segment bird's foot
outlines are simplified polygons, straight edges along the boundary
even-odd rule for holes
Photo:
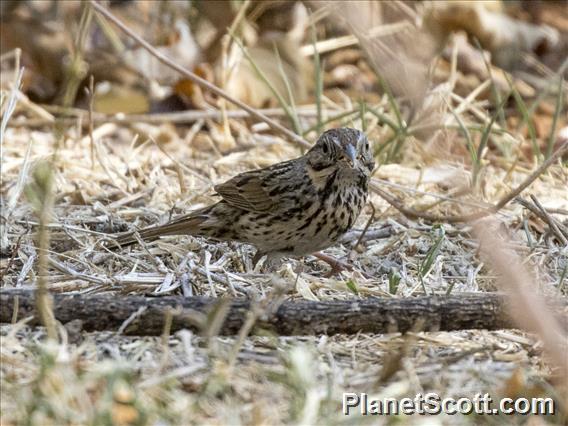
[[[347,270],[348,271],[353,271],[353,266],[347,263],[341,261],[333,257],[320,252],[317,252],[312,254],[315,257],[321,260],[330,265],[331,269],[328,273],[325,274],[325,277],[328,278],[338,274],[343,271]]]

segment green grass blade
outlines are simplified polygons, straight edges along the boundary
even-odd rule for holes
[[[401,276],[398,274],[397,270],[393,268],[390,272],[388,278],[389,289],[389,293],[394,295],[397,293],[399,285],[401,280]]]
[[[379,112],[375,109],[367,105],[367,110],[377,117],[380,121],[382,123],[386,125],[392,129],[396,134],[400,133],[401,129],[401,128],[386,115]]]
[[[496,111],[491,118],[490,122],[485,128],[481,137],[479,145],[477,149],[476,157],[476,162],[474,163],[472,179],[474,187],[477,183],[478,176],[481,169],[481,160],[483,151],[487,145],[488,140],[491,133],[492,128],[500,111],[502,110],[510,95],[509,93],[501,102],[498,107]]]
[[[386,141],[379,145],[375,152],[374,151],[374,156],[377,157],[381,155],[383,151],[387,148],[395,141],[398,136],[398,134],[393,134],[393,135],[386,140]],[[386,163],[386,159],[385,161],[381,161],[381,163]]]
[[[559,77],[558,92],[556,102],[555,111],[549,137],[547,143],[545,154],[545,159],[547,159],[551,156],[554,144],[555,138],[556,129],[558,121],[560,114],[563,109],[563,80],[562,76]]]
[[[516,103],[518,109],[522,116],[524,121],[527,125],[532,147],[533,153],[538,162],[542,156],[536,140],[536,132],[534,127],[534,123],[529,114],[525,103],[510,78],[506,73],[505,76],[508,83]]]
[[[498,89],[495,83],[491,67],[491,65],[485,56],[482,54],[483,61],[489,76],[491,84],[490,86],[493,99],[494,97],[494,105],[497,106],[501,104],[501,97]],[[498,121],[501,127],[505,127],[505,117],[502,109],[498,116],[499,120]],[[478,39],[474,37],[475,46],[482,52],[484,51]]]
[[[419,275],[422,279],[426,277],[431,270],[434,263],[440,252],[442,244],[445,238],[445,231],[442,225],[438,225],[434,228],[439,228],[439,235],[437,239],[428,251],[423,262],[421,262],[419,269]]]
[[[279,71],[284,82],[287,91],[290,110],[292,116],[294,128],[297,134],[302,134],[302,131],[293,94],[290,83],[288,77],[285,72],[281,58],[276,45],[273,46],[274,53],[277,59]]]
[[[554,86],[553,82],[549,82],[538,94],[535,99],[528,108],[529,116],[532,116],[536,110],[538,106],[542,101],[551,91]],[[568,59],[566,59],[559,68],[555,75],[549,80],[554,80],[554,77],[559,77],[563,76],[565,71],[568,66]],[[520,126],[524,125],[524,120],[519,123]]]
[[[381,86],[386,95],[389,102],[397,120],[399,130],[400,129],[404,129],[406,126],[402,118],[401,112],[395,99],[390,88],[385,80],[381,76],[377,74],[378,79]]]
[[[362,100],[364,99],[360,99],[359,104],[359,106],[360,114],[359,114],[361,122],[361,130],[364,132],[366,132],[366,123],[365,116],[367,111],[366,110],[366,103]]]
[[[446,103],[449,109],[453,115],[456,121],[466,140],[467,147],[470,153],[472,164],[477,164],[477,154],[470,132],[454,109],[446,99]]]

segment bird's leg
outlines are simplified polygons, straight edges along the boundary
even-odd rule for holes
[[[330,265],[331,269],[326,275],[326,277],[330,277],[335,275],[345,270],[353,271],[353,266],[349,264],[343,262],[331,256],[325,254],[321,252],[317,252],[312,254],[315,257],[325,262]]]

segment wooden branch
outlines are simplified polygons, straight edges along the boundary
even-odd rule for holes
[[[512,324],[506,314],[503,296],[495,293],[482,293],[473,295],[381,299],[377,298],[324,302],[304,301],[286,301],[277,306],[271,306],[264,301],[252,333],[266,330],[282,335],[292,335],[377,333],[416,331],[444,331],[468,329],[494,329],[511,328]],[[133,335],[158,335],[162,333],[167,311],[173,312],[172,331],[187,328],[199,331],[207,321],[207,316],[228,300],[202,297],[185,298],[175,296],[159,297],[101,295],[89,296],[53,294],[53,308],[56,319],[64,324],[73,320],[80,320],[84,330],[118,330],[128,320],[123,333]],[[19,320],[32,316],[31,325],[40,325],[35,310],[33,290],[1,289],[0,294],[0,323],[12,322],[15,309]],[[233,298],[219,333],[226,335],[236,334],[246,321],[248,311],[252,308],[259,310],[251,301]]]

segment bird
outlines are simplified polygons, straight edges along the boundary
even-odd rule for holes
[[[276,262],[284,257],[302,257],[330,247],[346,232],[352,227],[362,210],[368,197],[368,184],[375,165],[369,140],[363,132],[356,129],[343,127],[326,130],[305,154],[297,158],[239,174],[213,188],[222,199],[213,204],[180,216],[164,224],[118,235],[115,241],[121,248],[138,242],[138,237],[146,241],[169,235],[188,235],[204,237],[220,241],[236,241],[253,245],[257,250],[252,260],[254,267],[266,254],[268,262]]]

